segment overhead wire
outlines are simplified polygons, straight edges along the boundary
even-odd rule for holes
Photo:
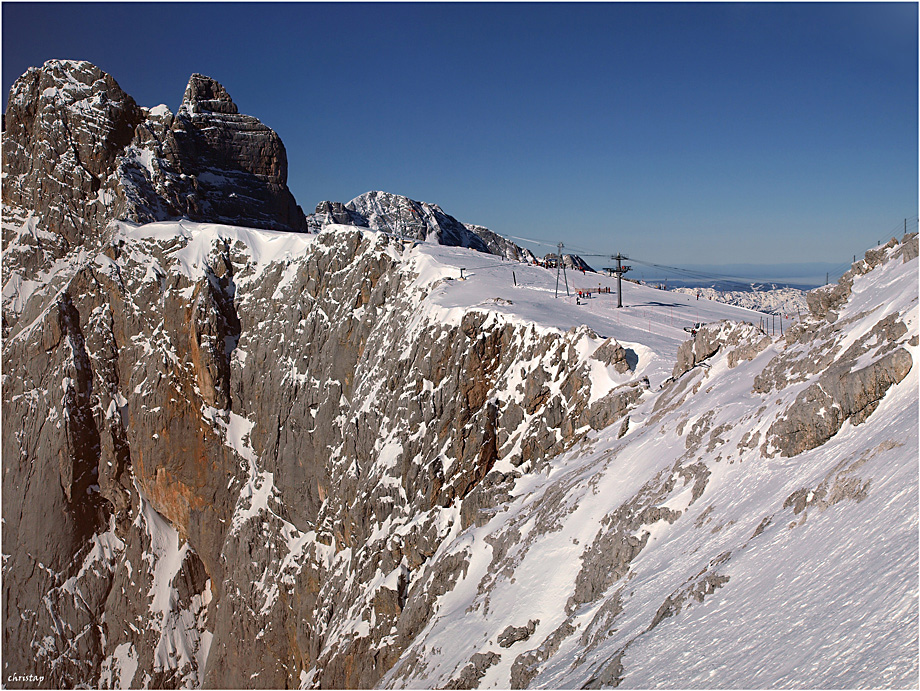
[[[675,267],[624,256],[622,258],[641,265],[693,279],[698,280],[720,281],[724,283],[735,284],[748,288],[753,284],[764,283],[766,281],[731,275],[701,271],[679,267]],[[576,252],[580,257],[603,258],[613,259],[620,254],[609,252],[598,252],[580,246],[563,244],[563,248]],[[912,216],[896,225],[886,234],[890,236],[906,230],[910,232],[915,231],[920,223],[920,217]],[[535,245],[557,249],[559,245],[530,238],[508,235],[507,238]],[[845,262],[828,271],[828,279],[832,276],[838,276],[850,268],[851,263]]]
[[[554,249],[558,247],[558,243],[554,245],[544,242],[527,238],[520,237],[509,235],[504,237],[517,240],[528,243],[534,244],[541,245],[554,248]]]
[[[724,283],[731,284],[748,289],[754,284],[765,282],[748,278],[712,272],[707,272],[671,266],[640,260],[633,257],[628,257],[629,261],[646,266],[681,276],[698,280],[718,281]]]

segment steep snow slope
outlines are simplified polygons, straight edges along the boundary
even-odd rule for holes
[[[788,358],[796,343],[775,340],[754,358],[730,368],[731,351],[724,347],[702,368],[689,369],[657,396],[648,396],[630,415],[630,430],[620,439],[612,428],[601,430],[549,463],[542,473],[518,479],[509,502],[486,524],[459,534],[438,556],[460,555],[469,566],[452,591],[440,597],[430,623],[383,681],[388,686],[442,686],[459,680],[483,688],[628,686],[632,687],[909,687],[917,684],[917,508],[917,367],[885,396],[867,422],[846,422],[825,444],[790,458],[776,453],[770,434],[775,421],[792,414],[791,404],[816,376],[794,377],[766,393],[751,386],[758,375]],[[903,262],[890,246],[886,262],[853,282],[853,292],[824,343],[808,343],[814,358],[826,347],[839,359],[857,341],[868,344],[861,354],[850,351],[854,373],[894,347],[876,326],[890,315],[907,327],[896,340],[917,362],[917,261]],[[814,319],[799,334],[820,329]]]

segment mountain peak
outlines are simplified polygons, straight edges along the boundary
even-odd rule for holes
[[[190,113],[211,112],[237,115],[239,110],[224,87],[211,77],[195,73],[190,77],[180,110],[184,110]]]
[[[50,59],[45,62],[41,69],[48,71],[53,71],[57,70],[67,72],[77,72],[98,69],[94,64],[83,60],[55,59]]]

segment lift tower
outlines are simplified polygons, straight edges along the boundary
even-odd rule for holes
[[[565,270],[565,265],[563,259],[562,250],[564,246],[561,242],[558,245],[558,250],[556,266],[557,270],[555,296],[558,297],[559,272],[561,267],[562,274],[565,282],[566,293],[569,297],[569,292]]]
[[[622,289],[621,285],[622,275],[630,270],[631,266],[622,266],[622,260],[627,258],[618,253],[616,256],[611,256],[611,259],[615,259],[617,262],[616,268],[611,268],[607,270],[617,276],[617,290],[618,302],[617,307],[622,308]]]

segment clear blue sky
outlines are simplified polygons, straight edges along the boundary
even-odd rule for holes
[[[256,116],[280,133],[289,154],[289,187],[308,214],[321,199],[344,201],[378,188],[437,204],[462,221],[485,225],[500,233],[613,252],[667,264],[697,263],[846,261],[889,236],[901,218],[918,215],[918,15],[916,3],[720,4],[327,4],[165,3],[40,4],[3,2],[3,88],[7,91],[20,73],[51,58],[86,59],[110,73],[141,105],[178,107],[190,73],[202,72],[223,83],[242,112]]]

